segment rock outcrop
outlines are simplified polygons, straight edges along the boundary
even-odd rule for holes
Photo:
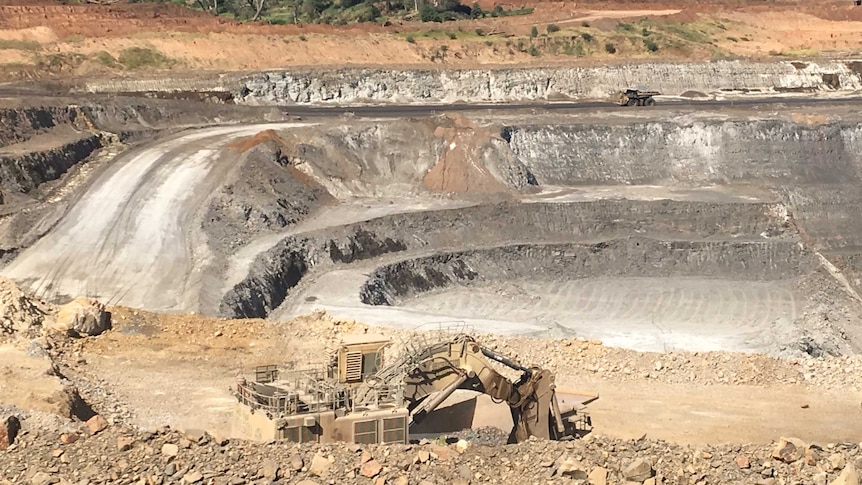
[[[743,61],[719,61],[706,63],[678,64],[633,64],[578,68],[529,68],[482,70],[410,70],[354,69],[320,71],[291,71],[262,73],[245,80],[236,98],[237,103],[262,105],[315,104],[335,104],[373,102],[399,103],[504,102],[590,98],[604,99],[633,83],[646,84],[666,95],[681,95],[691,92],[706,94],[730,92],[760,93],[853,90],[862,88],[862,81],[853,62],[828,62],[813,63],[783,62],[763,63]]]

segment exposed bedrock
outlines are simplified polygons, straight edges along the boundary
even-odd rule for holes
[[[378,197],[414,195],[431,191],[453,193],[508,193],[535,185],[535,179],[511,151],[507,143],[499,135],[499,130],[477,125],[462,116],[452,115],[438,118],[392,122],[347,124],[329,129],[310,127],[295,129],[283,135],[283,156],[286,162],[315,180],[335,197]]]
[[[256,258],[247,277],[223,298],[219,310],[222,316],[263,317],[283,302],[294,285],[271,287],[270,281],[293,281],[295,286],[299,279],[284,275],[297,273],[296,267],[312,268],[323,269],[334,265],[369,260],[387,254],[409,252],[426,252],[441,248],[496,246],[502,241],[545,243],[627,236],[632,234],[679,239],[718,239],[760,240],[785,237],[795,241],[795,233],[788,231],[787,221],[775,203],[719,203],[672,201],[599,200],[588,202],[558,203],[503,203],[462,208],[390,215],[355,224],[306,233],[301,237],[288,238]]]
[[[55,180],[76,164],[85,159],[102,146],[102,141],[99,136],[91,134],[81,134],[74,140],[52,147],[18,154],[4,153],[0,149],[0,187],[5,192],[28,193],[42,184],[49,181]]]
[[[430,102],[497,102],[588,98],[604,98],[630,85],[646,85],[668,95],[681,95],[691,91],[710,93],[726,91],[764,92],[857,90],[861,88],[859,62],[826,61],[815,63],[786,62],[764,63],[741,61],[719,61],[710,63],[621,65],[586,68],[536,68],[477,70],[411,70],[345,69],[334,71],[297,70],[261,73],[244,80],[235,102],[247,104],[334,104],[372,102],[409,103]],[[126,81],[125,90],[135,90],[134,81]]]
[[[530,169],[541,185],[680,183],[685,184],[724,183],[753,181],[789,184],[825,184],[844,183],[850,178],[857,179],[862,161],[862,127],[855,123],[841,123],[811,126],[776,120],[762,121],[697,122],[686,125],[669,122],[659,122],[617,125],[572,124],[568,125],[528,125],[503,128],[503,135],[518,158]]]
[[[817,264],[798,243],[786,241],[748,242],[663,241],[641,238],[626,238],[587,244],[517,245],[438,254],[399,262],[378,268],[363,286],[360,293],[363,303],[375,305],[393,305],[403,298],[456,284],[467,284],[476,280],[505,281],[527,277],[539,278],[546,281],[565,281],[587,277],[619,277],[623,276],[716,278],[759,281],[791,278],[813,270]]]
[[[750,185],[771,188],[781,199],[808,244],[820,249],[834,249],[862,246],[862,127],[854,123],[809,125],[774,120],[762,121],[693,123],[689,125],[669,123],[652,123],[617,125],[522,126],[504,128],[503,133],[515,155],[534,175],[540,185],[651,184],[670,186],[697,186],[707,184]]]
[[[310,245],[308,240],[301,238],[290,238],[282,241],[274,248],[257,258],[252,271],[248,277],[229,291],[221,301],[219,314],[232,317],[264,317],[283,302],[290,289],[297,285],[313,263],[309,254]]]
[[[75,123],[78,119],[79,111],[69,107],[30,107],[26,108],[13,109],[9,108],[0,109],[0,146],[5,146],[26,141],[36,134],[50,129],[56,126]]]
[[[283,153],[279,138],[272,131],[265,131],[254,137],[236,143],[230,148],[235,151],[245,150],[224,177],[221,186],[209,197],[204,205],[201,226],[207,237],[208,244],[220,254],[228,254],[248,242],[255,236],[281,230],[302,220],[324,203],[333,203],[333,198],[314,180],[290,165]]]

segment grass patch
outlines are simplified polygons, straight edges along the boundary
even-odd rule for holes
[[[530,15],[536,9],[532,7],[525,8],[520,8],[512,10],[503,10],[503,13],[498,16],[502,17],[513,17],[517,15]]]
[[[111,54],[105,51],[100,51],[93,55],[94,59],[101,64],[107,67],[114,68],[121,68],[122,66]]]
[[[678,37],[688,42],[706,44],[712,41],[708,28],[705,28],[697,23],[667,23],[656,26],[667,33]]]
[[[819,51],[808,48],[803,49],[799,49],[777,52],[776,55],[783,57],[807,57],[819,55]],[[770,51],[771,55],[774,51]]]
[[[177,62],[154,49],[137,47],[131,47],[120,52],[120,54],[117,60],[124,68],[129,70],[146,69],[158,69],[169,68]]]
[[[37,51],[42,49],[41,44],[35,41],[17,40],[8,40],[0,39],[0,50],[16,50]]]

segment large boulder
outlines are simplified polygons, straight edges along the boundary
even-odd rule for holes
[[[82,297],[74,300],[60,307],[54,322],[45,325],[50,329],[66,332],[74,336],[95,336],[111,328],[111,314],[105,310],[105,306],[97,300]]]

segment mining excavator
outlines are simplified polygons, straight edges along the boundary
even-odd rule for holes
[[[236,434],[252,439],[303,442],[407,443],[411,427],[427,420],[433,420],[434,413],[456,390],[468,390],[487,395],[495,402],[509,405],[513,425],[508,442],[521,442],[532,436],[553,440],[572,439],[589,430],[591,424],[585,405],[598,398],[598,394],[557,391],[554,373],[538,367],[526,367],[481,345],[470,335],[461,333],[431,341],[413,339],[391,363],[383,365],[383,353],[393,342],[382,337],[364,335],[346,340],[332,352],[328,365],[321,371],[306,370],[282,372],[277,366],[257,367],[253,379],[239,378],[234,391],[238,401],[238,416]],[[503,372],[517,375],[514,379],[507,378]]]

